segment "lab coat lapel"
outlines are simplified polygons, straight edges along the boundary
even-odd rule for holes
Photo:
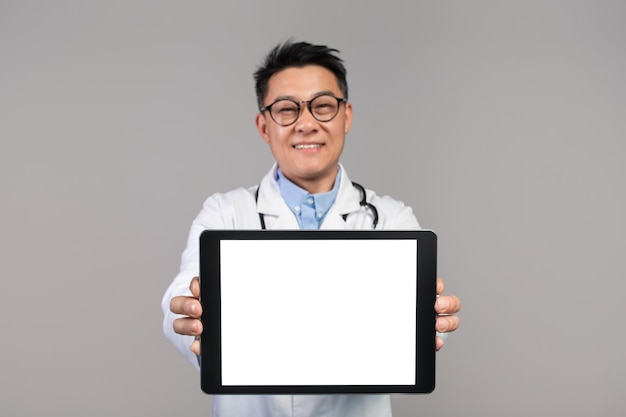
[[[359,210],[360,206],[359,202],[361,197],[358,190],[353,187],[352,183],[342,165],[340,165],[341,173],[341,181],[338,193],[335,202],[329,211],[320,228],[329,230],[336,229],[343,229],[347,228],[347,224],[343,217]]]
[[[260,186],[257,204],[257,212],[263,214],[267,229],[299,229],[297,220],[285,202],[281,195],[276,178],[277,165],[275,163],[271,170],[261,181]]]

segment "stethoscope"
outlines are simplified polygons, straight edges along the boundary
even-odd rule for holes
[[[359,204],[363,207],[370,210],[373,216],[372,229],[375,229],[378,223],[379,218],[377,209],[374,205],[366,201],[366,193],[364,187],[359,184],[353,181],[352,184],[359,191],[361,198]],[[264,219],[264,214],[259,212],[259,217],[262,230],[266,230],[266,227]],[[259,204],[258,203],[258,199],[260,186],[256,188],[255,197],[255,203]],[[347,222],[348,213],[342,215],[343,220]]]

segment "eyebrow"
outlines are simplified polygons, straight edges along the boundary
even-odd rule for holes
[[[271,102],[274,102],[279,100],[286,99],[291,100],[297,102],[302,101],[306,101],[311,100],[321,95],[326,95],[326,94],[334,96],[336,96],[334,92],[327,90],[323,90],[325,91],[319,91],[312,95],[310,99],[306,100],[299,100],[294,96],[288,95],[280,96],[276,98]]]

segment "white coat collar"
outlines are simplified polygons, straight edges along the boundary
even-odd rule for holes
[[[268,229],[299,229],[297,221],[295,217],[281,196],[278,184],[276,180],[277,176],[277,165],[275,162],[270,171],[261,181],[258,195],[257,206],[257,212],[264,215],[265,221]],[[343,166],[339,163],[339,168],[341,171],[341,180],[338,193],[335,202],[331,207],[324,221],[321,226],[321,229],[341,229],[345,228],[345,222],[342,216],[359,210],[361,197],[359,192],[352,184]]]

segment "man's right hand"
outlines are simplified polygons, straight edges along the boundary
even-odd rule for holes
[[[189,288],[193,296],[177,296],[172,298],[170,302],[170,309],[173,313],[188,316],[180,318],[174,320],[173,324],[173,328],[176,333],[183,335],[188,335],[195,336],[196,340],[191,344],[191,349],[194,354],[200,355],[200,342],[199,338],[203,331],[203,327],[200,318],[202,314],[202,307],[199,301],[200,290],[199,277],[194,277],[191,282]]]

